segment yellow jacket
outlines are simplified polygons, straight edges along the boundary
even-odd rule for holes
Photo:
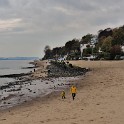
[[[65,92],[63,91],[62,90],[61,96],[65,96]]]
[[[71,93],[76,93],[77,91],[76,87],[74,86],[72,86],[71,89]]]

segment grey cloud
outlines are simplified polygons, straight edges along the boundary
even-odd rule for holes
[[[95,23],[101,25],[107,23],[110,17],[111,22],[114,23],[113,21],[112,21],[115,16],[116,18],[116,15],[112,17],[112,20],[111,19],[111,15],[114,10],[114,12],[118,11],[118,12],[122,11],[120,8],[121,5],[117,4],[112,4],[115,2],[117,3],[117,0],[114,0],[114,2],[111,0],[109,0],[105,2],[97,0],[91,1],[93,0],[86,1],[78,0],[78,2],[74,0],[61,0],[63,1],[54,0],[48,1],[50,0],[35,0],[37,1],[31,0],[10,0],[11,6],[11,10],[8,9],[9,13],[8,16],[9,18],[18,17],[23,19],[25,24],[25,26],[30,26],[27,28],[32,28],[43,31],[47,31],[47,28],[50,27],[53,29],[58,27],[58,29],[63,29],[64,27],[62,26],[66,26],[69,27],[70,23],[74,24],[78,23],[79,26],[78,27],[84,23],[95,24]],[[61,8],[57,10],[53,9],[56,7],[61,7]],[[107,18],[107,14],[108,14],[108,18]],[[8,11],[4,12],[7,13],[7,12]],[[62,11],[60,10],[63,9]],[[41,25],[41,29],[40,27]]]
[[[9,0],[0,0],[0,7],[5,7],[9,5]]]
[[[13,41],[17,42],[18,41],[19,43],[23,40],[28,47],[28,45],[29,41],[33,46],[35,43],[35,47],[39,47],[40,43],[44,44],[42,46],[49,44],[53,47],[55,46],[64,44],[66,41],[71,39],[75,37],[80,38],[87,33],[97,33],[98,30],[104,28],[109,25],[112,26],[119,26],[123,24],[124,20],[123,14],[124,8],[123,9],[124,1],[122,0],[105,0],[107,1],[99,0],[77,0],[79,1],[73,0],[0,0],[0,20],[4,21],[18,18],[22,20],[17,25],[13,27],[9,27],[9,33],[8,30],[4,30],[2,34],[0,34],[3,37],[11,37],[9,38],[8,39],[8,43]],[[35,53],[34,48],[30,54],[30,55]],[[4,42],[6,38],[3,38]],[[16,47],[18,47],[18,44],[16,44]],[[43,51],[43,48],[41,48],[41,51]]]

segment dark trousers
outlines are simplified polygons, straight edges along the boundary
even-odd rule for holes
[[[65,96],[62,96],[62,99],[65,99]]]
[[[76,93],[72,93],[72,95],[73,101],[76,95]]]

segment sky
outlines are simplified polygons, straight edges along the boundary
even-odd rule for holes
[[[33,56],[37,57],[42,58],[44,54],[44,49],[47,44],[52,48],[62,46],[68,41],[74,38],[81,38],[88,33],[96,34],[101,29],[118,27],[124,25],[124,18],[123,14],[124,10],[124,1],[122,0],[66,0],[0,0],[0,57],[11,57],[22,56],[29,57]]]

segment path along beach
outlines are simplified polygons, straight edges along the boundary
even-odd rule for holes
[[[66,91],[66,99],[61,99],[61,97],[59,93],[54,92],[51,94],[43,98],[37,98],[32,101],[28,102],[12,108],[0,112],[0,124],[55,124],[64,124],[62,123],[69,124],[123,124],[124,122],[124,116],[123,118],[124,112],[124,61],[71,61],[72,64],[77,66],[90,68],[93,70],[86,74],[84,78],[77,80],[77,94],[75,100],[73,101],[69,90]],[[36,75],[38,76],[38,72]]]

